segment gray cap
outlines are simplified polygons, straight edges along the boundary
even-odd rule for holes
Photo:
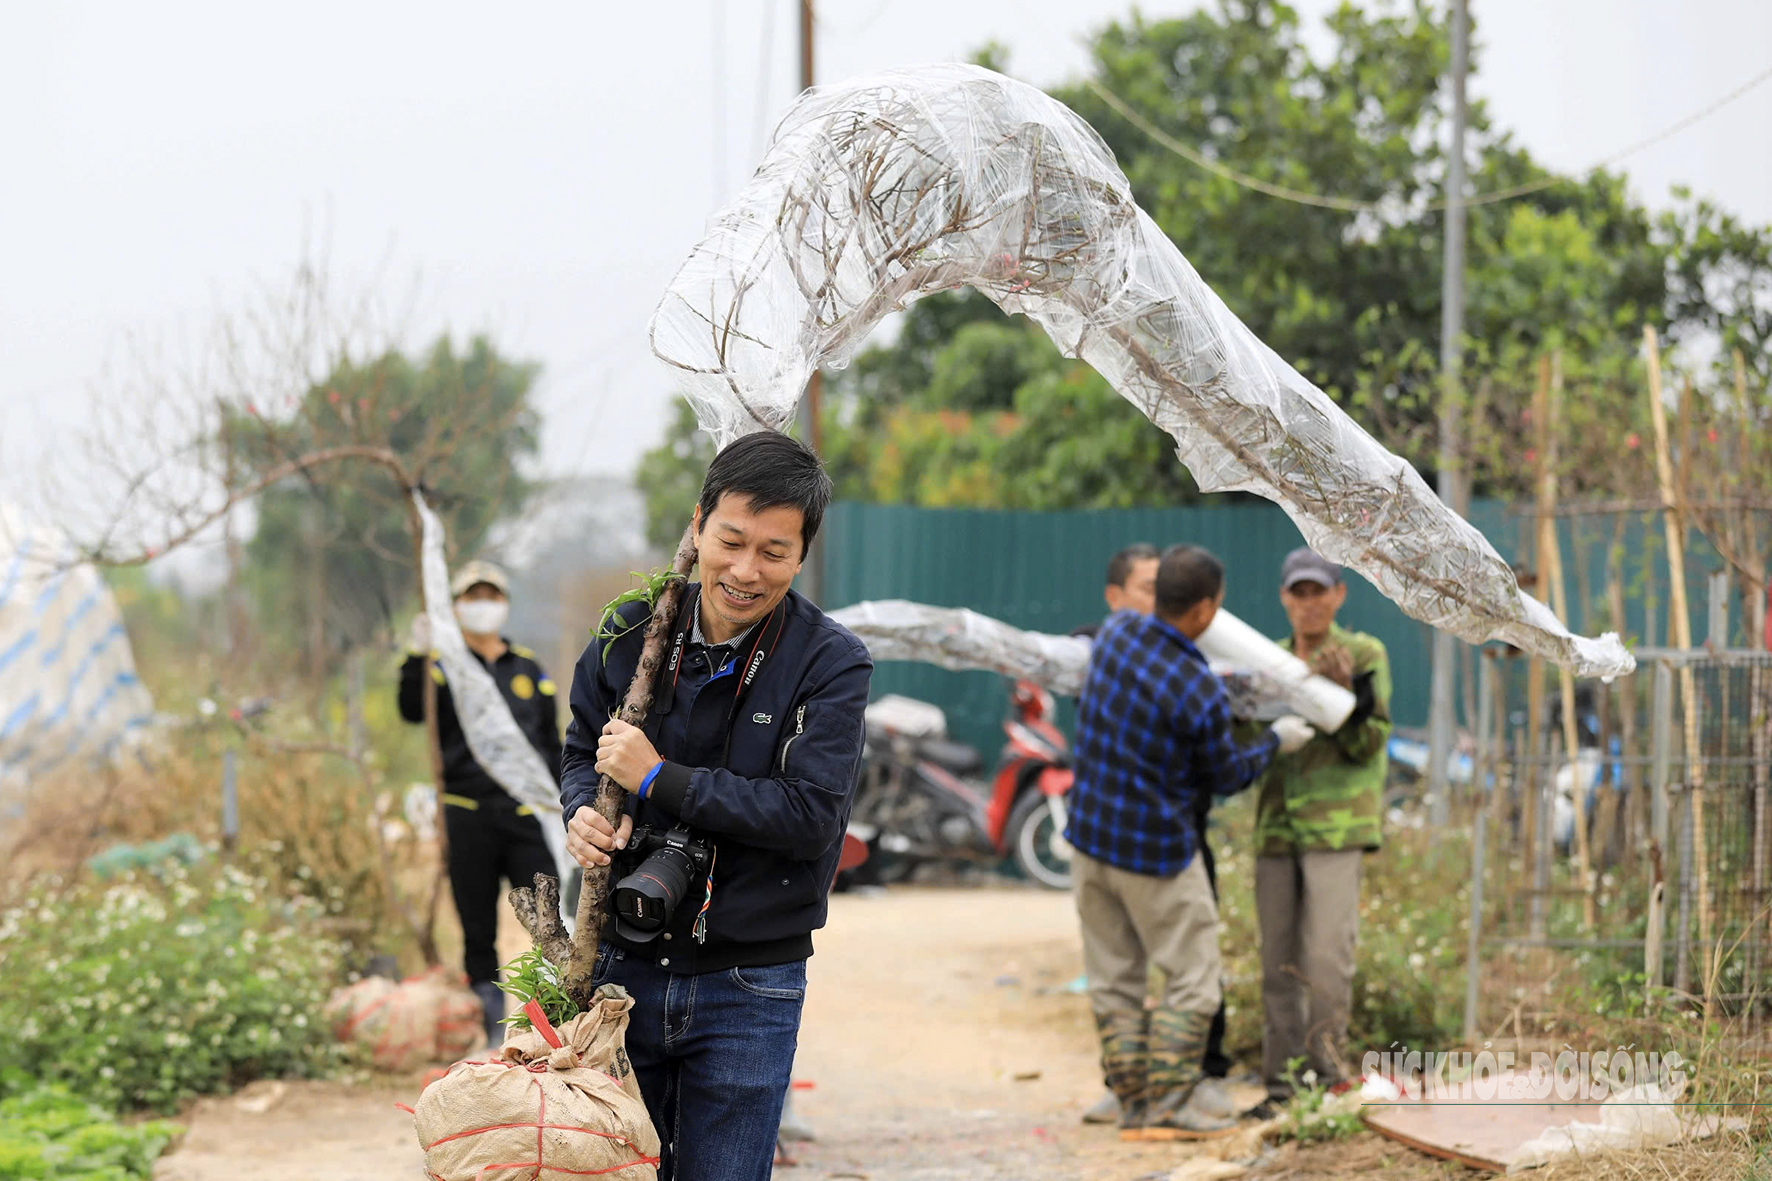
[[[1335,586],[1342,581],[1343,568],[1327,560],[1307,547],[1300,547],[1289,553],[1283,563],[1281,573],[1281,587],[1288,588],[1300,582],[1311,582],[1327,588]]]

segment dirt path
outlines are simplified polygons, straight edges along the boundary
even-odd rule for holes
[[[842,1177],[884,1181],[1075,1179],[1079,1181],[1124,1181],[1168,1174],[1202,1150],[1185,1146],[1122,1144],[1111,1129],[1081,1127],[1079,1113],[1101,1093],[1092,1032],[1085,999],[1062,989],[1081,972],[1077,928],[1068,896],[1035,890],[904,888],[876,897],[838,896],[809,968],[809,993],[795,1077],[812,1086],[796,1093],[796,1105],[819,1139],[796,1149],[798,1167],[777,1169],[780,1181],[816,1181]],[[355,1087],[338,1084],[291,1084],[261,1114],[249,1110],[272,1092],[263,1085],[245,1097],[206,1101],[188,1115],[189,1137],[156,1170],[157,1181],[308,1181],[406,1181],[422,1175],[410,1118],[392,1105],[414,1100],[414,1081]],[[1209,1151],[1218,1156],[1236,1150],[1221,1140]]]

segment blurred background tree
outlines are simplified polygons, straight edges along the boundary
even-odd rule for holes
[[[302,397],[294,413],[271,421],[251,406],[230,411],[221,427],[235,462],[249,471],[344,443],[384,444],[401,457],[416,480],[429,491],[447,530],[452,561],[475,555],[493,524],[518,512],[532,489],[521,467],[538,449],[537,415],[529,399],[540,367],[505,357],[486,337],[476,337],[460,349],[446,337],[416,358],[391,350],[362,363],[344,360]],[[282,627],[257,629],[267,635],[298,633],[307,673],[320,678],[334,670],[343,655],[394,624],[416,593],[414,549],[406,501],[389,472],[372,464],[345,464],[317,468],[282,480],[257,498],[257,528],[245,548],[244,587],[258,621],[281,621]]]

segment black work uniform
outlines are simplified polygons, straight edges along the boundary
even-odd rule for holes
[[[450,882],[464,937],[464,969],[472,985],[496,979],[498,965],[496,941],[501,878],[516,886],[529,886],[535,874],[559,875],[538,821],[528,805],[520,805],[476,762],[463,733],[442,668],[433,662],[439,744],[441,749]],[[561,755],[555,687],[530,650],[507,642],[505,653],[489,664],[470,649],[493,676],[515,720],[558,783]],[[399,709],[406,721],[420,723],[424,720],[424,657],[410,654],[401,670]]]

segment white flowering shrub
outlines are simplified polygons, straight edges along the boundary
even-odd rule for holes
[[[313,1075],[325,1071],[338,1057],[321,1010],[340,971],[341,946],[324,933],[322,905],[232,866],[173,869],[69,889],[52,879],[41,882],[0,915],[0,1025],[9,1041],[10,1077],[53,1079],[113,1110],[142,1107],[168,1111],[190,1096],[232,1089],[256,1078]]]

